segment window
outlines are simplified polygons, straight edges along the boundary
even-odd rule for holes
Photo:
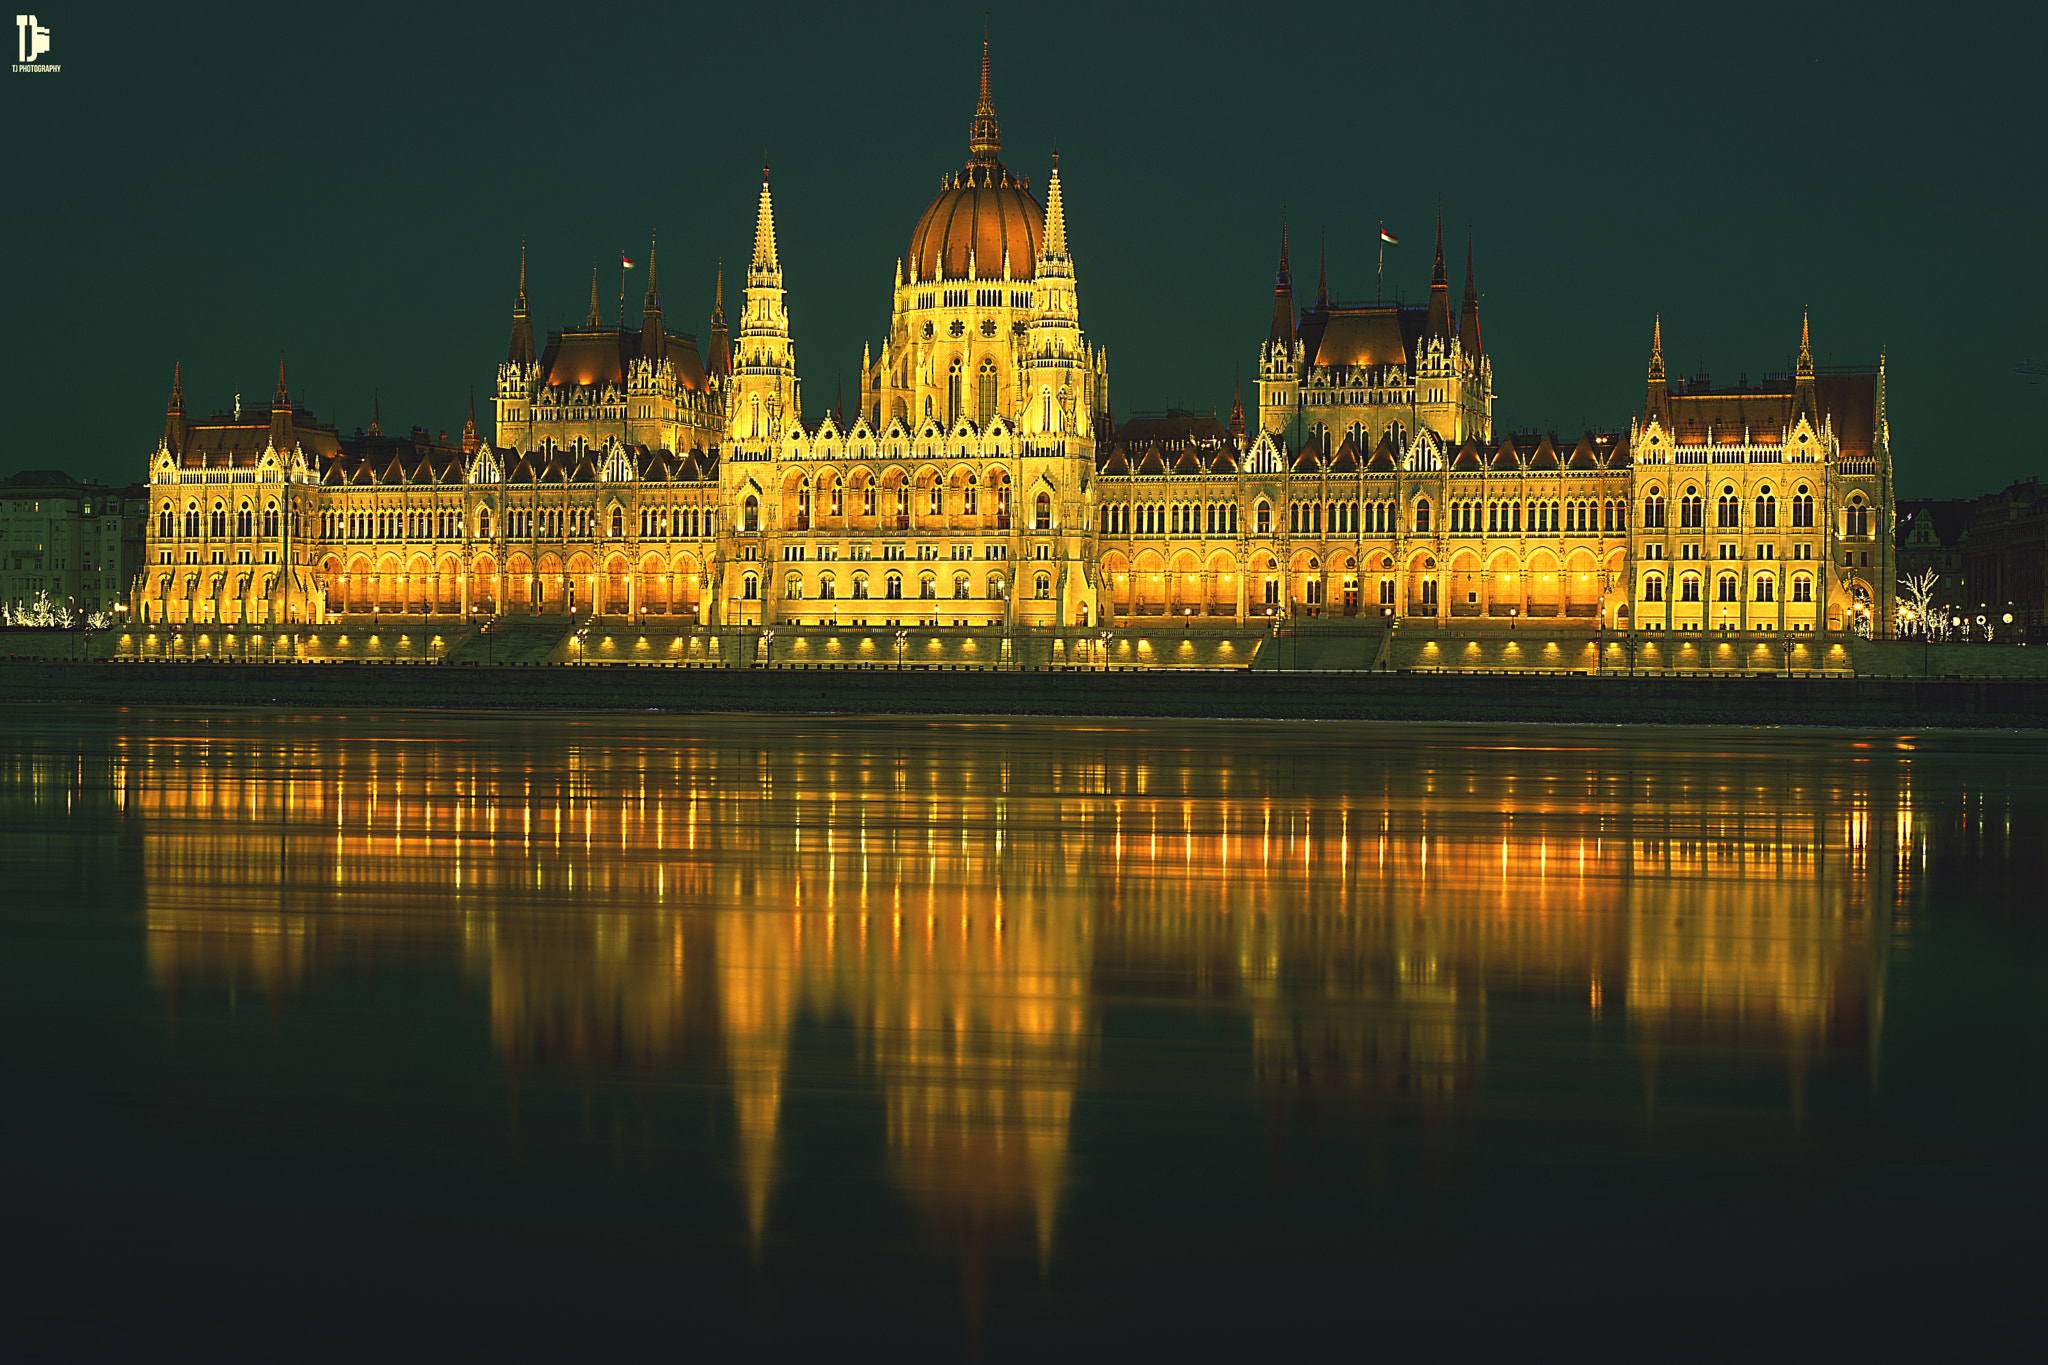
[[[244,500],[238,507],[235,520],[235,537],[246,539],[253,535],[253,515],[251,506]]]
[[[1717,581],[1717,602],[1731,603],[1738,601],[1738,581],[1734,574],[1721,574]]]
[[[958,421],[962,411],[962,384],[961,361],[957,358],[952,361],[948,371],[947,390],[947,422],[949,426]]]
[[[803,596],[803,581],[801,575],[796,573],[792,573],[786,576],[784,597],[789,600],[801,600]]]
[[[1717,502],[1717,528],[1733,528],[1739,526],[1739,502],[1731,485],[1724,488]]]
[[[1681,529],[1699,529],[1703,524],[1703,501],[1694,486],[1688,486],[1681,502]]]
[[[758,577],[750,572],[743,577],[742,596],[744,600],[758,600],[759,594]]]
[[[1379,601],[1381,605],[1392,605],[1395,601],[1395,584],[1393,579],[1389,577],[1383,577],[1379,584]]]
[[[1051,600],[1051,580],[1049,576],[1041,574],[1036,577],[1034,585],[1035,597],[1039,600]]]
[[[1419,534],[1426,534],[1430,532],[1431,507],[1428,499],[1422,499],[1417,502],[1415,509],[1415,532]]]
[[[1034,529],[1040,531],[1049,531],[1052,527],[1051,499],[1047,493],[1039,493],[1034,501]]]
[[[953,587],[953,598],[957,600],[967,600],[969,596],[969,579],[964,573],[955,576]]]
[[[1804,574],[1798,574],[1792,579],[1792,601],[1796,603],[1810,603],[1812,599],[1812,578]]]
[[[1853,498],[1847,510],[1845,534],[1850,537],[1867,537],[1870,533],[1869,509],[1858,495]]]
[[[1257,503],[1255,511],[1255,522],[1257,535],[1271,535],[1271,505],[1263,499]]]
[[[263,520],[263,535],[267,538],[276,538],[279,534],[279,512],[276,502],[267,502]]]
[[[168,539],[174,536],[174,512],[171,504],[167,502],[162,505],[159,516],[158,533],[160,538]]]
[[[1701,581],[1699,576],[1695,574],[1685,574],[1681,580],[1680,602],[1695,603],[1701,601]]]
[[[744,501],[742,507],[742,516],[743,530],[750,533],[759,531],[759,502],[757,497],[750,495]]]
[[[1753,525],[1758,528],[1774,528],[1777,524],[1777,500],[1770,486],[1766,485],[1758,493],[1755,500]]]
[[[991,356],[984,359],[978,373],[977,412],[977,422],[985,428],[996,415],[998,388],[997,368]]]
[[[1792,503],[1792,525],[1796,528],[1811,528],[1814,524],[1814,500],[1807,485],[1803,484],[1798,487]]]
[[[1643,597],[1646,602],[1659,603],[1664,602],[1664,581],[1662,575],[1654,573],[1646,574],[1644,580]]]
[[[885,581],[885,597],[890,600],[899,600],[902,596],[902,578],[900,574],[892,572],[887,577]]]
[[[920,598],[926,600],[936,599],[936,580],[934,576],[927,574],[920,579]]]
[[[208,533],[210,537],[220,538],[226,536],[226,509],[224,503],[217,501],[212,506],[209,518]]]
[[[836,585],[833,577],[830,573],[821,575],[819,586],[818,597],[822,600],[832,600],[836,598]]]
[[[1775,588],[1774,579],[1769,575],[1760,575],[1755,579],[1754,597],[1756,602],[1763,603],[1770,603],[1775,601]]]

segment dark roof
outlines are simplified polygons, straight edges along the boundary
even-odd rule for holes
[[[642,354],[641,330],[581,329],[550,333],[540,364],[549,385],[623,384],[629,362]],[[706,378],[694,335],[666,331],[668,356],[684,386],[700,392],[706,388]]]
[[[1301,319],[1300,338],[1311,367],[1374,367],[1391,364],[1406,365],[1427,324],[1427,309],[1391,304],[1359,306],[1339,305],[1308,310]]]

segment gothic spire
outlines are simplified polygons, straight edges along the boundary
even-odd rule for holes
[[[658,308],[657,266],[656,256],[658,240],[658,234],[650,233],[650,241],[648,279],[644,303]]]
[[[169,412],[180,413],[184,412],[184,402],[182,392],[181,360],[174,362],[174,375],[173,388],[168,407]]]
[[[990,46],[985,33],[983,48],[978,99],[970,128],[971,162],[975,164],[993,164],[999,161],[1001,142],[996,114],[993,105],[990,66]]]
[[[1241,446],[1245,433],[1245,416],[1242,402],[1241,377],[1234,369],[1233,386],[1233,406],[1229,423],[1229,433]]]
[[[289,400],[286,382],[284,361],[281,355],[278,370],[278,383],[273,402],[273,409],[289,408]]]
[[[182,390],[181,361],[174,361],[174,373],[173,386],[168,405],[163,441],[165,449],[174,454],[182,454],[185,438],[185,411]]]
[[[1068,253],[1063,192],[1060,179],[1057,150],[1055,149],[1047,189],[1046,216],[1040,251],[1041,257],[1064,258]]]
[[[1316,304],[1317,308],[1328,308],[1330,301],[1327,279],[1327,236],[1326,229],[1322,236],[1319,252],[1319,274]]]
[[[721,258],[718,263],[714,299],[714,306],[709,334],[710,352],[707,358],[712,375],[730,376],[730,352],[729,335],[723,307],[723,275]]]
[[[1473,259],[1473,243],[1468,231],[1467,265],[1459,325],[1459,336],[1462,347],[1469,358],[1476,360],[1482,351],[1478,312],[1478,297]]]
[[[1426,335],[1449,342],[1452,337],[1452,327],[1447,276],[1443,248],[1441,207],[1439,206],[1436,225],[1436,247]]]
[[[1666,368],[1662,353],[1661,334],[1661,312],[1654,316],[1653,327],[1653,347],[1648,369],[1648,381],[1653,384],[1662,384],[1666,382]]]
[[[1269,345],[1278,344],[1291,352],[1295,337],[1295,323],[1289,255],[1287,220],[1283,209],[1280,256],[1276,272],[1275,295],[1271,324],[1269,331]]]
[[[520,249],[519,281],[515,301],[512,333],[508,349],[508,361],[520,364],[529,364],[535,359],[535,351],[527,291],[526,244],[523,238]]]
[[[372,420],[368,429],[371,436],[381,436],[380,399],[380,392],[377,388],[373,388],[373,407]]]
[[[777,270],[779,263],[773,217],[772,195],[769,180],[769,168],[764,162],[761,189],[758,203],[756,235],[751,264],[757,270]]]
[[[1810,316],[1803,311],[1802,318],[1802,332],[1797,365],[1797,378],[1810,379],[1814,378],[1815,372],[1810,340]]]
[[[642,357],[651,361],[658,361],[666,354],[667,340],[658,295],[656,280],[656,244],[652,233],[650,239],[648,284],[643,303],[643,317],[640,348]]]
[[[586,328],[595,329],[601,326],[601,315],[597,282],[598,266],[594,260],[592,271],[589,307],[586,323]]]
[[[473,388],[470,393],[468,413],[462,436],[462,448],[465,455],[473,455],[482,445],[477,423]]]

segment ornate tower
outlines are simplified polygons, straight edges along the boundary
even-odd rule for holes
[[[782,271],[777,248],[768,168],[764,166],[757,215],[756,237],[748,272],[729,412],[729,435],[738,442],[757,442],[779,439],[788,425],[800,421],[800,395],[789,328]]]
[[[1259,403],[1261,431],[1279,433],[1294,416],[1299,389],[1301,350],[1298,342],[1289,257],[1287,223],[1283,214],[1279,261],[1276,273],[1273,308],[1269,335],[1260,353]]]

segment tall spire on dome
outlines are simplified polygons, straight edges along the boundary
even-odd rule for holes
[[[999,161],[1001,146],[1000,133],[992,99],[990,47],[985,28],[978,99],[970,128],[971,161],[975,164],[993,164]]]
[[[1803,416],[1818,430],[1821,422],[1816,390],[1816,372],[1811,349],[1810,317],[1803,311],[1801,338],[1795,380],[1794,422]]]
[[[773,216],[772,196],[769,178],[769,168],[764,162],[757,214],[757,226],[751,265],[757,270],[774,270],[779,268],[779,262]]]
[[[1668,431],[1670,423],[1670,394],[1665,363],[1662,351],[1661,312],[1654,317],[1652,351],[1648,368],[1645,410],[1645,419],[1661,422]]]
[[[1468,231],[1467,266],[1458,333],[1462,349],[1469,358],[1476,360],[1483,350],[1478,316],[1478,297],[1473,259],[1473,243]]]
[[[589,330],[601,327],[601,315],[597,282],[598,266],[594,260],[592,270],[589,309],[585,325]]]
[[[521,242],[518,287],[515,299],[512,334],[508,348],[508,361],[520,364],[529,364],[535,359],[535,351],[527,291],[526,244],[523,238]]]

